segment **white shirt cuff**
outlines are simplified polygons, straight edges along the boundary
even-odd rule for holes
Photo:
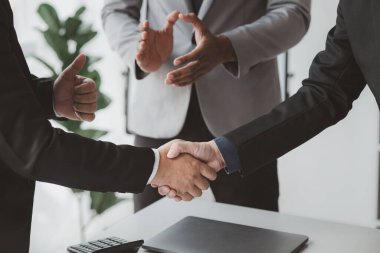
[[[158,150],[156,149],[152,149],[154,153],[155,157],[155,160],[152,173],[149,179],[147,184],[150,184],[154,178],[158,170],[160,161],[160,154]]]

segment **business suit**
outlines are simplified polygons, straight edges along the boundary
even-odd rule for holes
[[[53,107],[53,81],[46,79],[38,79],[31,75],[18,42],[13,25],[12,12],[8,0],[0,0],[0,170],[0,252],[28,252],[35,180],[76,188],[97,191],[142,192],[152,172],[154,161],[154,154],[151,149],[137,148],[129,146],[117,146],[113,144],[86,139],[54,128],[50,124],[48,119],[55,118]]]
[[[280,102],[280,91],[276,56],[297,43],[306,32],[309,24],[310,0],[294,0],[290,1],[274,0],[260,0],[252,1],[240,0],[229,2],[227,7],[224,1],[205,0],[199,9],[198,16],[211,32],[218,35],[223,34],[229,38],[234,48],[238,62],[220,65],[196,81],[194,87],[189,86],[181,88],[164,85],[165,75],[173,69],[172,63],[175,58],[185,54],[195,47],[193,36],[194,32],[192,27],[182,22],[177,22],[174,28],[174,48],[172,54],[159,70],[141,78],[138,68],[135,63],[136,47],[139,36],[138,25],[141,20],[148,20],[152,29],[160,30],[169,13],[174,10],[186,13],[194,11],[193,0],[180,1],[174,0],[143,1],[139,0],[106,0],[103,15],[104,27],[112,48],[116,50],[130,69],[127,102],[127,130],[136,135],[135,145],[146,147],[157,147],[174,138],[178,138],[193,141],[206,141],[232,130],[267,112]],[[210,184],[217,201],[271,210],[278,210],[277,200],[279,195],[276,162],[271,162],[267,171],[243,180],[236,176],[227,177],[226,173],[220,173],[218,180]],[[148,187],[143,194],[135,197],[135,212],[156,200],[160,197],[155,190]],[[260,189],[255,187],[262,185]]]
[[[285,102],[278,106],[271,112],[224,136],[236,148],[242,175],[247,175],[261,169],[266,164],[285,154],[289,151],[307,141],[328,127],[333,125],[345,118],[352,107],[353,101],[357,99],[367,83],[380,106],[380,2],[376,0],[357,1],[353,0],[340,0],[336,25],[328,34],[325,50],[319,53],[315,58],[310,68],[309,78],[303,81],[303,85],[295,95]]]

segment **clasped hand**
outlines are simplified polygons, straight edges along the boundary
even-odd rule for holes
[[[214,141],[199,143],[195,143],[179,140],[175,140],[166,144],[159,148],[160,156],[160,163],[158,171],[151,184],[152,187],[157,188],[160,194],[179,201],[181,200],[188,201],[192,200],[195,197],[200,197],[203,191],[209,189],[209,181],[213,181],[217,178],[217,174],[221,169],[225,167],[225,162]]]

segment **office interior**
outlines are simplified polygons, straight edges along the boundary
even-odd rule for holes
[[[305,144],[297,148],[279,159],[280,198],[279,203],[281,213],[373,228],[380,226],[379,187],[379,130],[379,112],[374,98],[367,87],[356,102],[348,117]],[[73,11],[82,5],[88,7],[83,16],[84,21],[92,24],[98,35],[94,41],[85,47],[84,52],[102,57],[101,61],[95,65],[102,78],[102,91],[112,99],[112,103],[105,109],[97,113],[97,119],[93,122],[84,124],[85,127],[104,129],[109,133],[100,139],[120,144],[132,143],[133,137],[125,133],[125,125],[124,112],[125,66],[116,54],[111,50],[103,32],[100,16],[103,1],[79,0],[56,1],[52,0],[10,0],[14,13],[15,25],[19,35],[19,39],[26,55],[37,54],[58,66],[53,53],[47,49],[37,28],[44,26],[36,11],[39,5],[44,2],[53,4],[61,17],[72,15]],[[130,194],[117,194],[123,200],[100,215],[95,215],[88,207],[90,203],[89,195],[84,194],[79,197],[68,188],[38,182],[36,190],[30,253],[61,252],[69,245],[77,243],[83,237],[92,238],[108,227],[133,214],[133,202]],[[310,64],[318,51],[324,50],[326,35],[335,23],[338,0],[312,0],[311,24],[308,32],[301,42],[288,52],[289,93],[294,94],[300,86],[303,79],[307,77]],[[29,56],[28,62],[32,72],[43,76],[50,73],[37,61]],[[279,56],[280,75],[284,78],[284,56]],[[212,194],[209,190],[201,199],[205,201],[214,201]],[[83,229],[79,224],[86,224]]]

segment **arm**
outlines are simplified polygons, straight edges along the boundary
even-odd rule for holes
[[[107,0],[103,12],[103,22],[105,30],[112,48],[118,52],[131,70],[138,80],[145,78],[149,73],[157,71],[168,58],[172,52],[173,46],[173,27],[178,18],[179,12],[175,10],[169,14],[163,29],[159,30],[151,29],[148,21],[143,21],[139,28],[140,12],[142,1],[135,1],[127,0],[121,1]]]
[[[292,150],[310,139],[328,127],[334,125],[345,117],[352,107],[353,101],[357,99],[365,86],[366,82],[354,58],[341,11],[339,7],[336,27],[329,32],[325,50],[316,56],[311,66],[309,78],[304,81],[303,85],[295,95],[275,108],[272,112],[233,131],[224,136],[216,139],[217,147],[214,141],[207,143],[192,143],[180,142],[173,145],[168,155],[174,157],[181,153],[189,153],[208,163],[227,165],[227,171],[230,164],[241,166],[240,168],[231,168],[233,172],[239,170],[243,176],[252,173],[261,167]],[[223,166],[214,166],[214,170],[220,170]]]
[[[180,19],[193,25],[195,32],[195,40],[197,45],[195,49],[189,53],[176,59],[173,64],[177,66],[184,64],[184,66],[172,71],[167,75],[166,82],[168,84],[178,86],[185,86],[190,85],[202,76],[206,74],[222,63],[226,70],[236,78],[240,78],[248,73],[257,64],[275,57],[279,54],[285,51],[299,42],[306,32],[308,28],[310,20],[309,10],[310,8],[310,0],[268,0],[268,12],[255,22],[241,26],[227,32],[217,35],[212,34],[197,16],[193,14],[185,15],[180,15]]]
[[[234,76],[239,78],[247,74],[253,67],[259,63],[276,57],[280,54],[297,44],[307,32],[310,21],[310,0],[268,0],[268,4],[267,13],[253,23],[238,27],[230,31],[223,33],[231,42],[238,60],[234,63],[228,63],[224,65],[229,72]]]
[[[50,119],[59,119],[54,111],[53,104],[54,103],[53,98],[53,90],[54,82],[52,79],[44,78],[39,78],[35,76],[32,75],[32,88],[38,100],[45,112],[47,118]]]
[[[69,187],[99,191],[142,192],[152,171],[155,158],[152,150],[148,148],[137,148],[125,145],[119,146],[109,143],[91,140],[53,128],[48,121],[45,113],[21,67],[14,51],[14,42],[10,38],[9,31],[0,18],[0,81],[1,85],[0,96],[0,160],[6,167],[2,169],[9,169],[28,179],[41,181],[63,185]],[[201,193],[200,189],[208,188],[208,182],[200,175],[209,172],[206,176],[215,177],[215,172],[210,169],[190,156],[185,156],[174,162],[164,158],[152,180],[156,185],[167,184],[191,194],[188,199]]]
[[[119,54],[130,69],[132,73],[136,73],[136,67],[135,58],[137,51],[138,42],[140,38],[139,24],[140,20],[140,11],[142,4],[142,0],[105,0],[105,4],[102,13],[103,26],[111,47],[114,50]]]

